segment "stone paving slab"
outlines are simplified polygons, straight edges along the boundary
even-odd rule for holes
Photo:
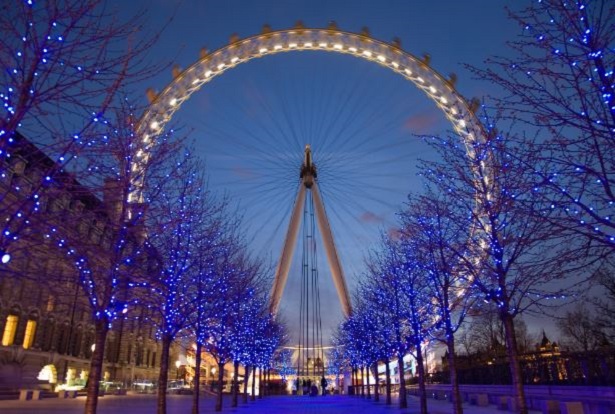
[[[416,414],[419,410],[418,398],[409,395],[407,409],[400,410],[394,400],[392,405],[386,406],[383,398],[377,403],[372,400],[358,396],[346,396],[332,395],[323,397],[293,396],[272,396],[242,404],[237,408],[230,408],[230,397],[225,397],[223,413],[247,414],[252,413],[281,414],[362,414]],[[38,401],[0,401],[0,414],[82,414],[85,401],[85,397],[67,400],[49,399]],[[104,396],[99,401],[98,414],[153,414],[156,410],[156,400],[154,395],[130,395],[126,396]],[[168,395],[168,414],[189,414],[191,409],[192,396],[182,395]],[[428,399],[428,414],[451,414],[453,405],[445,401]],[[497,410],[496,406],[479,407],[464,404],[464,414],[505,414],[508,412]],[[202,396],[200,413],[214,413],[214,398],[209,396]]]

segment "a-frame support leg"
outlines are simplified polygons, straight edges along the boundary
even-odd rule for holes
[[[301,182],[290,220],[288,229],[282,250],[280,259],[276,271],[270,299],[270,312],[275,315],[278,311],[281,298],[286,283],[296,244],[299,227],[305,202],[306,186]]]
[[[311,188],[319,230],[321,235],[327,256],[329,266],[336,289],[340,300],[342,311],[346,317],[350,316],[351,310],[350,300],[343,272],[328,220],[322,201],[316,180],[315,180]]]

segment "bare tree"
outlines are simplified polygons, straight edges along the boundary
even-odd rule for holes
[[[615,322],[612,315],[615,314],[615,270],[612,264],[608,260],[601,269],[598,270],[595,276],[598,285],[601,289],[600,294],[592,299],[592,301],[598,312],[597,321],[601,330],[610,338],[611,342],[615,341]]]
[[[207,319],[208,331],[208,340],[204,345],[206,350],[215,360],[218,365],[218,385],[215,411],[222,411],[222,398],[224,365],[236,356],[237,348],[246,343],[245,336],[251,337],[253,349],[258,350],[257,344],[263,340],[264,331],[260,329],[262,320],[268,315],[261,313],[266,309],[258,305],[263,302],[261,293],[258,287],[264,276],[262,272],[263,268],[258,261],[250,258],[244,245],[239,238],[234,244],[223,250],[215,265],[215,275],[220,281],[218,290],[212,293],[212,300],[215,304],[212,312]],[[247,353],[252,357],[244,359],[250,360],[253,370],[262,361],[258,358],[259,354],[253,351]],[[242,303],[250,308],[248,312],[244,312],[235,305]],[[251,321],[250,326],[246,326],[247,320]]]
[[[584,351],[582,352],[594,351],[604,346],[606,339],[606,335],[601,328],[598,318],[592,316],[588,309],[579,304],[574,310],[567,312],[563,319],[559,320],[557,325],[562,335],[560,339],[560,346],[568,350],[575,351]]]
[[[467,355],[479,354],[486,359],[492,359],[506,354],[506,338],[502,321],[498,315],[498,311],[495,305],[491,303],[483,303],[477,302],[473,308],[468,320],[464,325],[463,330],[460,335],[460,342],[465,341],[464,347]],[[521,317],[517,317],[515,323],[515,334],[516,335],[519,354],[533,351],[538,339],[535,334],[528,333],[527,325]]]
[[[518,38],[509,43],[511,53],[505,58],[494,58],[487,61],[488,69],[474,68],[475,73],[507,92],[505,96],[498,98],[497,102],[511,120],[527,125],[529,133],[537,133],[541,144],[527,148],[534,153],[527,167],[538,176],[544,197],[551,202],[556,213],[543,218],[575,235],[585,237],[591,247],[598,247],[598,253],[611,255],[615,249],[615,223],[612,219],[612,210],[615,199],[615,175],[612,170],[615,163],[615,92],[613,68],[615,64],[615,4],[608,0],[562,2],[557,0],[534,1],[521,11],[510,12],[510,16],[524,29]]]
[[[412,254],[417,256],[416,266],[428,281],[427,288],[436,317],[432,337],[446,345],[447,351],[452,392],[453,411],[458,414],[463,412],[456,365],[455,335],[460,328],[475,298],[467,294],[468,288],[462,275],[463,267],[458,255],[469,251],[468,240],[469,220],[458,222],[463,217],[449,212],[451,205],[446,198],[446,194],[439,196],[429,191],[424,195],[410,200],[406,209],[401,213],[403,240],[402,244],[404,248],[414,250]]]
[[[69,1],[61,0],[50,0],[43,2],[24,1],[6,2],[0,7],[0,61],[3,67],[1,74],[0,109],[0,178],[9,182],[13,173],[20,170],[20,131],[53,160],[37,176],[30,175],[28,186],[15,184],[0,187],[2,198],[17,188],[20,192],[20,199],[3,207],[0,237],[0,252],[6,263],[21,245],[17,243],[30,228],[46,225],[46,217],[38,217],[43,193],[49,195],[55,181],[62,182],[67,166],[75,164],[83,151],[89,148],[98,125],[108,114],[110,107],[127,85],[155,72],[160,68],[143,65],[143,55],[156,38],[130,42],[132,35],[136,35],[134,20],[122,22],[106,10],[102,0]]]
[[[405,285],[407,268],[402,258],[404,254],[396,243],[383,235],[381,245],[381,251],[371,255],[369,266],[370,277],[376,283],[371,283],[371,289],[365,292],[370,305],[371,311],[380,308],[385,310],[387,320],[386,324],[390,327],[387,337],[389,349],[393,350],[398,364],[400,390],[399,399],[400,408],[407,408],[407,397],[405,391],[405,375],[403,358],[411,347],[413,332],[407,318],[411,304],[406,294],[408,290]]]
[[[234,233],[239,226],[235,219],[225,211],[226,201],[221,203],[219,213],[211,216],[201,231],[208,237],[199,237],[193,245],[197,254],[193,258],[196,262],[195,271],[196,273],[190,293],[194,300],[194,310],[191,316],[190,325],[190,330],[195,339],[196,346],[195,353],[195,366],[194,389],[192,409],[193,414],[198,414],[199,410],[200,390],[200,374],[201,358],[205,343],[209,338],[209,328],[208,324],[211,317],[215,312],[217,303],[213,299],[222,287],[224,280],[217,277],[216,266],[219,257],[224,257],[224,249],[233,248]]]
[[[387,355],[382,358],[387,364],[392,352],[389,348],[385,350],[385,344],[389,345],[390,333],[389,325],[378,324],[378,316],[374,312],[373,302],[367,299],[371,292],[372,287],[367,283],[359,289],[353,304],[353,313],[345,319],[336,332],[336,345],[341,348],[343,358],[349,366],[353,373],[352,385],[354,394],[358,393],[358,385],[354,378],[354,374],[360,369],[373,364],[377,362],[381,355]],[[389,399],[386,404],[391,404]]]
[[[518,408],[522,414],[528,413],[519,361],[514,319],[525,312],[543,309],[549,302],[544,299],[562,296],[570,292],[570,288],[579,283],[577,271],[584,268],[583,256],[579,254],[574,240],[561,243],[564,232],[552,225],[549,219],[555,213],[545,199],[538,195],[533,172],[524,167],[532,160],[518,156],[527,143],[520,137],[500,135],[492,128],[485,136],[463,146],[458,144],[457,138],[431,140],[442,161],[423,163],[424,174],[434,187],[450,195],[450,222],[465,223],[470,216],[472,225],[467,229],[473,251],[462,250],[457,252],[466,285],[485,301],[494,303],[504,327],[507,350]]]
[[[112,322],[136,306],[131,291],[148,283],[147,277],[152,270],[152,252],[148,245],[145,224],[146,206],[153,206],[153,202],[161,193],[164,183],[171,179],[178,165],[172,160],[182,142],[182,137],[160,136],[156,145],[151,148],[148,157],[144,158],[141,142],[135,131],[134,109],[124,100],[116,105],[115,117],[104,118],[93,136],[89,157],[79,164],[87,174],[83,174],[80,185],[87,193],[104,196],[95,215],[84,215],[76,232],[74,221],[64,220],[61,224],[45,233],[60,253],[65,253],[78,271],[81,288],[89,303],[95,327],[95,349],[92,356],[88,382],[87,413],[96,413],[99,381],[101,377],[106,335]],[[148,203],[139,202],[139,196]]]
[[[428,336],[429,328],[432,323],[430,319],[434,311],[431,298],[428,292],[425,274],[421,271],[419,259],[410,235],[397,241],[383,235],[379,250],[373,251],[367,261],[368,272],[357,294],[356,303],[362,304],[362,313],[354,312],[344,326],[346,333],[345,347],[352,362],[353,356],[370,367],[374,361],[382,360],[386,366],[386,403],[391,404],[389,361],[391,357],[397,358],[400,378],[400,407],[404,406],[405,377],[403,357],[409,352],[416,358],[418,370],[421,414],[427,412],[425,385],[426,378],[422,351],[424,342]]]
[[[152,210],[147,220],[148,244],[157,264],[156,277],[152,281],[148,297],[151,301],[148,306],[155,312],[151,322],[156,323],[162,343],[158,392],[157,413],[166,414],[166,394],[169,364],[169,353],[172,342],[183,332],[188,335],[191,319],[200,304],[197,300],[201,294],[195,290],[199,285],[200,256],[209,252],[198,251],[198,247],[216,239],[219,228],[211,225],[220,209],[214,198],[206,189],[201,163],[186,149],[172,174],[173,179],[163,184],[160,195],[151,206]]]

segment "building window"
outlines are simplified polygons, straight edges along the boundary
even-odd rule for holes
[[[44,351],[48,351],[52,350],[53,343],[53,339],[55,328],[55,322],[52,317],[47,319],[44,323],[43,328],[43,338],[41,342],[41,349]]]
[[[37,323],[35,320],[31,319],[27,321],[24,338],[23,343],[23,349],[27,349],[31,347],[33,343],[35,335]]]
[[[83,340],[83,327],[80,323],[74,332],[71,341],[71,355],[77,357],[79,356],[81,352],[81,348]]]
[[[60,331],[57,340],[56,346],[56,350],[61,354],[70,355],[70,351],[69,347],[71,334],[70,333],[71,327],[68,321],[65,321],[60,327]]]
[[[141,366],[143,363],[143,345],[139,343],[136,346],[136,350],[135,365],[137,366]]]
[[[54,311],[55,307],[55,300],[54,296],[50,295],[49,294],[48,300],[46,306],[46,311],[49,312],[50,312]]]
[[[2,338],[2,346],[8,346],[12,345],[14,341],[19,318],[15,315],[8,315]]]

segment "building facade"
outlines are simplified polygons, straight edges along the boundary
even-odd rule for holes
[[[54,162],[23,137],[17,135],[9,164],[1,166],[0,198],[0,213],[3,222],[13,219],[13,226],[19,226],[20,209],[27,210],[28,224],[20,229],[20,239],[9,246],[10,260],[0,266],[0,387],[19,388],[39,383],[53,389],[60,384],[77,388],[84,385],[87,379],[94,341],[94,329],[91,309],[87,298],[83,293],[77,270],[65,252],[46,238],[46,234],[53,230],[55,222],[98,245],[104,255],[105,238],[108,233],[108,204],[88,191],[69,175],[58,171]],[[146,310],[135,306],[122,319],[114,321],[106,341],[103,380],[120,382],[125,386],[154,383],[158,375],[161,347]],[[179,359],[180,347],[174,344],[170,357],[172,361]],[[54,185],[44,185],[44,179],[54,169]]]

